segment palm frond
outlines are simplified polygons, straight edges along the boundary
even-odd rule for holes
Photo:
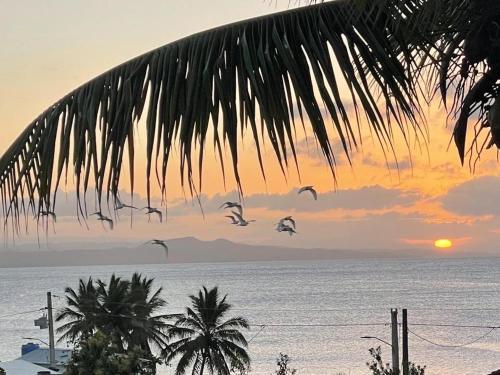
[[[297,161],[295,130],[297,122],[309,121],[325,160],[335,175],[336,152],[331,145],[334,133],[348,158],[361,141],[357,132],[363,113],[383,149],[391,152],[394,123],[406,135],[420,132],[418,93],[409,83],[409,69],[415,62],[404,31],[415,27],[402,27],[430,0],[410,1],[380,0],[373,1],[339,0],[291,10],[214,29],[179,40],[133,59],[97,77],[61,98],[32,122],[0,159],[0,192],[4,216],[17,226],[21,213],[39,216],[42,211],[55,211],[56,194],[64,176],[74,172],[78,203],[78,215],[86,215],[85,196],[90,187],[96,188],[98,207],[117,196],[126,154],[130,159],[131,190],[134,190],[135,173],[133,164],[136,133],[134,125],[144,118],[147,136],[146,149],[147,164],[145,172],[148,202],[151,197],[151,181],[155,174],[164,195],[167,188],[167,171],[173,147],[179,146],[181,182],[194,190],[194,170],[197,163],[201,188],[204,152],[209,134],[213,134],[212,144],[222,163],[224,147],[228,147],[237,184],[241,187],[238,165],[239,156],[238,139],[244,129],[249,129],[255,142],[260,166],[265,177],[261,147],[264,139],[269,141],[283,171]],[[342,81],[347,85],[350,98],[345,100],[341,94]],[[200,155],[197,161],[193,160],[195,147]],[[408,121],[414,128],[405,127]]]

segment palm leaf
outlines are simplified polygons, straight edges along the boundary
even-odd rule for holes
[[[57,190],[70,169],[74,172],[78,203],[78,215],[86,215],[85,196],[90,187],[95,188],[99,209],[104,201],[117,197],[125,154],[130,156],[131,191],[134,189],[135,124],[143,118],[146,130],[146,164],[147,197],[150,202],[152,175],[156,175],[163,195],[167,187],[167,170],[173,147],[179,146],[181,183],[194,191],[194,148],[199,152],[198,167],[201,187],[204,151],[209,133],[213,134],[212,145],[223,164],[223,149],[228,147],[237,184],[241,188],[238,166],[239,156],[238,135],[248,128],[254,139],[261,169],[265,177],[261,147],[264,139],[268,139],[283,171],[297,161],[295,145],[296,119],[308,120],[324,157],[334,175],[337,156],[331,141],[334,137],[340,140],[344,154],[349,157],[361,141],[356,129],[364,116],[385,152],[392,152],[393,124],[406,136],[423,134],[416,86],[411,84],[412,72],[439,38],[423,33],[425,25],[435,25],[435,11],[451,8],[453,2],[422,0],[416,1],[379,0],[375,1],[340,0],[313,5],[229,25],[197,34],[166,45],[129,61],[97,77],[61,98],[32,122],[0,159],[0,191],[4,216],[18,227],[20,214],[30,212],[39,217],[41,211],[55,210]],[[346,84],[351,99],[345,100],[341,95],[341,84]]]

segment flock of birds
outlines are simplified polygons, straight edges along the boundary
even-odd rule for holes
[[[248,226],[251,222],[255,222],[255,220],[246,220],[243,216],[243,209],[241,205],[237,202],[232,202],[228,201],[223,203],[218,209],[231,209],[235,208],[238,211],[231,210],[232,215],[228,215],[224,216],[231,220],[230,224],[243,227]],[[276,225],[276,231],[281,232],[285,232],[292,236],[297,233],[296,230],[296,222],[291,215],[286,217],[281,218]],[[316,201],[317,199],[317,193],[313,186],[304,186],[298,190],[298,194],[301,194],[305,192],[309,192]]]
[[[222,204],[218,209],[231,209],[232,215],[226,215],[225,217],[231,220],[230,224],[241,227],[245,227],[257,220],[248,220],[243,217],[243,208],[240,203],[227,201]],[[278,223],[276,223],[276,231],[282,233],[287,233],[291,236],[297,234],[296,229],[296,222],[292,216],[287,216],[280,219]],[[114,228],[114,221],[99,211],[89,215],[92,216],[96,216],[98,221],[108,224],[112,231]],[[169,249],[165,240],[153,239],[146,242],[141,246],[150,245],[161,246],[165,251],[167,258]],[[145,215],[157,215],[160,223],[163,221],[163,213],[158,209],[153,207],[147,206],[140,210],[145,210]],[[126,208],[133,210],[138,210],[137,207],[125,204],[116,196],[115,210],[119,211]],[[298,190],[298,195],[308,191],[316,201],[317,199],[317,193],[313,186],[304,186]],[[51,211],[41,211],[39,216],[46,217],[51,217],[54,222],[56,222],[57,218],[56,214]]]

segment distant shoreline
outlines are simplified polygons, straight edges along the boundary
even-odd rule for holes
[[[497,254],[485,253],[476,254],[466,253],[453,253],[446,256],[440,253],[429,250],[340,250],[291,248],[270,246],[259,246],[235,243],[227,240],[202,241],[191,237],[168,240],[170,251],[168,261],[163,250],[157,247],[151,247],[131,248],[124,245],[106,249],[75,249],[65,250],[69,245],[60,244],[56,250],[31,250],[25,249],[0,251],[0,268],[58,267],[139,265],[170,264],[261,262],[284,261],[358,260],[379,259],[393,259],[397,260],[406,259],[434,259],[441,258],[452,259],[497,257]]]

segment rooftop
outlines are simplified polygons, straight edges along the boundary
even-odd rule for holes
[[[44,371],[48,371],[52,374],[61,374],[60,372],[49,370],[47,368],[33,364],[33,363],[23,360],[18,359],[12,361],[4,362],[0,362],[0,366],[6,373],[6,375],[36,375],[40,372]]]
[[[38,348],[22,356],[18,359],[41,365],[49,365],[50,362],[49,357],[49,348]],[[57,364],[60,365],[60,364],[65,365],[69,362],[72,352],[70,349],[55,349],[55,359]]]

